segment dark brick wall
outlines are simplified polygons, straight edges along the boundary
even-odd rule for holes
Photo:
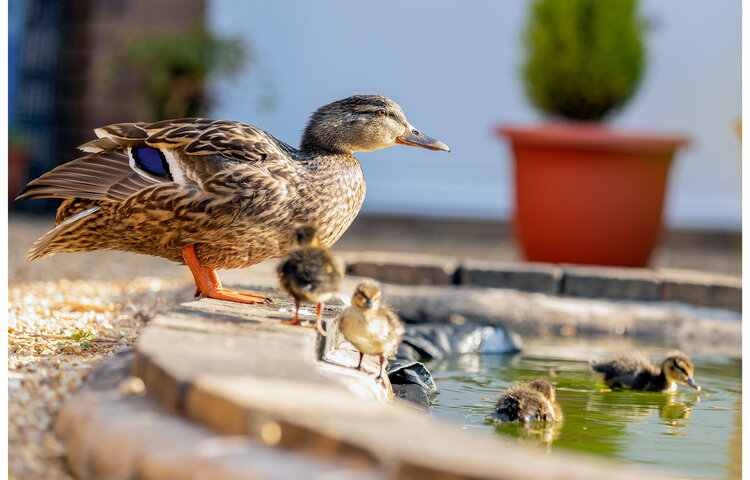
[[[107,71],[111,68],[113,55],[118,47],[146,32],[173,32],[204,23],[205,0],[28,0],[25,19],[26,25],[21,54],[18,95],[18,112],[11,124],[28,133],[32,160],[27,178],[33,178],[58,165],[78,157],[77,146],[92,138],[94,128],[111,123],[156,119],[148,118],[148,110],[136,85],[113,81]],[[38,212],[51,211],[60,201],[32,200],[13,205],[13,209]]]

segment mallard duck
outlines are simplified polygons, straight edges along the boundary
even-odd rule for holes
[[[616,388],[657,392],[664,392],[675,391],[678,383],[684,383],[696,390],[701,390],[693,378],[694,366],[688,356],[680,352],[671,352],[663,362],[660,368],[653,365],[640,353],[632,353],[607,361],[591,361],[590,365],[597,379],[611,388]]]
[[[527,383],[519,383],[508,389],[499,399],[494,412],[490,418],[495,421],[504,422],[523,422],[527,424],[533,421],[544,422],[554,422],[562,420],[562,412],[556,401],[555,390],[551,383],[542,377]]]
[[[63,197],[64,201],[57,211],[56,227],[35,242],[26,260],[34,260],[62,252],[80,252],[104,249],[121,250],[158,256],[189,265],[199,292],[208,297],[244,303],[266,302],[267,298],[223,289],[214,270],[225,268],[244,268],[286,253],[293,224],[302,222],[318,226],[321,246],[330,247],[347,229],[359,211],[366,193],[362,168],[353,154],[400,144],[450,152],[449,146],[421,133],[408,122],[401,108],[393,100],[377,95],[356,95],[323,106],[311,115],[298,150],[251,125],[233,121],[191,118],[145,123],[125,123],[109,125],[94,130],[98,138],[79,147],[87,155],[60,166],[30,182],[17,198]]]
[[[310,225],[301,224],[296,226],[293,231],[291,241],[291,251],[278,265],[277,270],[282,288],[294,298],[295,304],[294,320],[282,322],[288,324],[299,324],[298,315],[301,301],[316,303],[316,318],[315,327],[318,332],[325,336],[327,332],[322,328],[321,315],[322,304],[332,297],[337,290],[343,276],[344,265],[324,248],[319,247],[319,240],[316,228]]]
[[[369,281],[361,283],[357,286],[353,295],[351,305],[342,312],[339,318],[339,328],[344,337],[359,350],[359,360],[357,368],[361,370],[364,355],[378,355],[380,368],[377,380],[383,379],[386,358],[394,354],[401,340],[404,331],[404,327],[397,315],[389,306],[381,303],[382,292],[380,286],[376,282]]]

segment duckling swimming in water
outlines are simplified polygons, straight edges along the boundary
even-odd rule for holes
[[[379,284],[370,281],[359,284],[353,295],[351,306],[344,310],[339,318],[339,327],[345,338],[359,350],[360,356],[357,368],[361,370],[364,355],[379,355],[380,365],[379,374],[375,379],[382,380],[387,357],[394,355],[404,332],[404,328],[396,313],[389,307],[381,302],[382,293]]]
[[[544,422],[554,422],[563,420],[562,411],[556,402],[555,389],[549,381],[542,377],[527,383],[520,383],[509,388],[499,399],[494,412],[490,418],[495,421],[510,422],[523,422],[527,424],[533,421]]]
[[[662,363],[660,368],[653,365],[640,354],[632,353],[607,361],[602,362],[591,360],[590,365],[597,379],[611,388],[616,388],[645,391],[660,392],[668,392],[677,390],[677,383],[684,383],[696,390],[701,390],[693,378],[694,370],[693,364],[687,355],[677,351],[669,354]]]
[[[321,313],[323,304],[331,298],[337,290],[343,276],[344,267],[342,263],[324,248],[320,246],[317,229],[311,225],[299,224],[294,227],[290,243],[292,250],[280,263],[277,268],[281,287],[295,299],[295,311],[294,320],[282,322],[288,324],[299,324],[298,313],[302,301],[316,303],[316,318],[315,327],[318,332],[325,336],[327,332],[322,328]]]

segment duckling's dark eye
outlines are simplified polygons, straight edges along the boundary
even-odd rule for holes
[[[383,109],[381,109],[377,111],[377,114],[382,117],[386,115],[386,111]]]

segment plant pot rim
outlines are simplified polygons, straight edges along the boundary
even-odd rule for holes
[[[687,137],[675,135],[642,134],[637,132],[617,131],[598,123],[578,122],[550,122],[541,125],[533,126],[520,126],[513,125],[501,126],[496,129],[498,136],[510,138],[515,145],[558,148],[573,148],[587,150],[637,151],[647,153],[671,153],[676,149],[687,145],[689,141]]]

